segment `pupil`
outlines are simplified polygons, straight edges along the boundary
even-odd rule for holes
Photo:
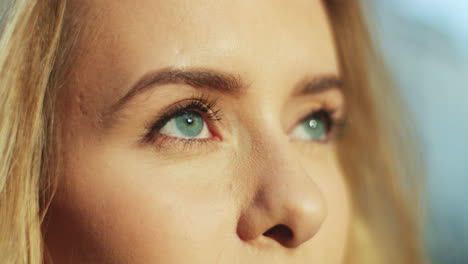
[[[188,125],[192,125],[194,122],[193,117],[192,116],[188,116],[186,120],[186,122]]]
[[[313,119],[309,121],[309,127],[312,128],[317,128],[318,124],[317,120],[315,119]]]

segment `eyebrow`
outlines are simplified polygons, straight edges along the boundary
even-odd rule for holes
[[[117,111],[135,96],[155,87],[170,84],[184,84],[189,85],[195,88],[204,88],[230,94],[237,95],[241,94],[247,87],[240,77],[235,75],[218,71],[202,69],[187,69],[183,70],[179,69],[164,69],[158,71],[149,73],[140,78],[134,86],[115,104],[111,108],[111,112]]]
[[[128,92],[113,105],[107,113],[111,115],[118,111],[129,101],[137,95],[156,87],[169,84],[184,84],[189,85],[195,88],[204,88],[233,95],[239,95],[245,92],[249,85],[244,82],[240,76],[216,70],[195,68],[191,69],[173,69],[165,68],[165,69],[150,73],[145,75],[136,82]],[[342,81],[337,75],[330,74],[328,75],[322,75],[311,78],[307,78],[300,82],[294,90],[293,95],[297,96],[310,94],[314,94],[322,92],[332,88],[342,88]]]
[[[342,89],[343,85],[342,81],[337,75],[331,74],[326,75],[315,76],[312,78],[307,78],[298,84],[297,87],[293,93],[294,96],[298,96],[311,94],[315,94],[323,92],[333,88],[337,88]]]

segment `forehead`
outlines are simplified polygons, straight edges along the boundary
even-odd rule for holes
[[[318,0],[238,0],[234,1],[222,0],[172,0],[168,1],[150,0],[74,0],[72,6],[86,10],[83,19],[87,20],[84,31],[88,32],[81,42],[85,51],[79,59],[78,78],[81,87],[99,87],[97,93],[104,93],[104,87],[116,95],[120,95],[140,77],[149,71],[170,67],[196,67],[213,68],[240,74],[255,80],[268,79],[272,76],[290,76],[336,72],[336,65],[332,39],[322,2]]]

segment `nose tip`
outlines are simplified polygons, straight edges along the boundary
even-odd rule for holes
[[[326,215],[324,205],[320,197],[316,198],[320,200],[312,199],[298,204],[294,204],[287,210],[285,219],[283,224],[278,224],[270,228],[265,233],[264,231],[263,236],[271,238],[285,247],[294,248],[299,246],[309,240],[319,231],[321,226],[325,219]]]
[[[314,237],[319,230],[326,217],[326,207],[322,197],[315,184],[309,182],[309,184],[299,184],[303,187],[287,188],[289,193],[282,193],[277,191],[286,190],[281,188],[274,189],[268,188],[263,190],[257,199],[242,213],[238,223],[237,233],[240,238],[245,241],[254,241],[261,238],[268,238],[286,248],[296,248]]]
[[[317,195],[317,197],[304,201],[297,206],[293,207],[295,209],[290,212],[288,217],[290,220],[288,224],[292,229],[294,235],[292,239],[286,243],[287,246],[292,247],[296,247],[309,240],[316,235],[316,234],[320,229],[326,217],[326,209],[325,204],[321,195]]]
[[[270,137],[264,136],[262,141],[254,142],[256,147],[252,149],[256,159],[248,159],[244,160],[246,166],[240,166],[241,172],[250,180],[242,182],[244,186],[249,185],[242,199],[242,205],[237,224],[237,235],[240,239],[253,245],[280,245],[287,248],[297,248],[314,237],[320,229],[327,215],[326,201],[319,187],[311,176],[312,171],[306,171],[304,166],[297,154],[291,147],[289,140],[285,140],[269,133]]]

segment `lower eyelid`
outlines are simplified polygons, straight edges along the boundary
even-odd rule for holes
[[[198,152],[209,151],[213,150],[216,144],[217,139],[208,138],[198,139],[186,139],[173,137],[161,134],[155,138],[153,142],[153,146],[157,152],[170,152],[181,153],[192,152],[194,149]]]

